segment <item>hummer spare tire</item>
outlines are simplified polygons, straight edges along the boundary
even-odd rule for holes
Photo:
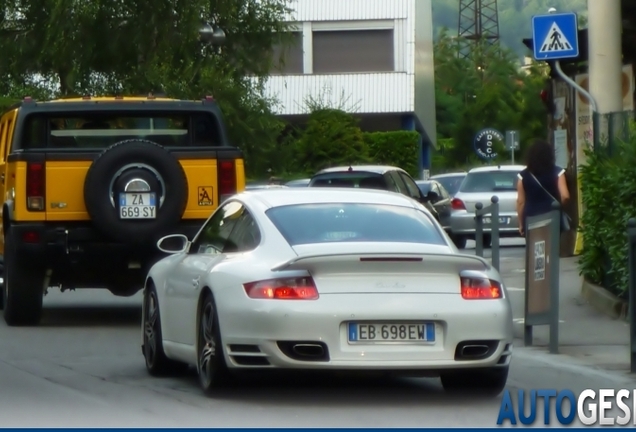
[[[110,239],[121,243],[136,244],[152,243],[176,227],[180,221],[187,205],[188,193],[188,185],[185,173],[179,162],[170,152],[160,145],[151,141],[140,139],[132,139],[116,143],[103,151],[93,163],[87,173],[84,185],[84,197],[85,205],[95,227]]]

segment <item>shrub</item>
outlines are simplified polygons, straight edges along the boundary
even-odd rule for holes
[[[416,178],[419,178],[418,168],[419,144],[419,133],[411,131],[392,131],[388,132],[374,132],[364,133],[364,139],[367,144],[369,151],[369,157],[374,164],[382,164],[400,167]]]
[[[631,138],[615,144],[615,148],[611,155],[602,151],[587,151],[587,162],[581,169],[581,187],[584,210],[581,220],[581,231],[583,235],[583,249],[579,263],[581,275],[592,282],[600,285],[621,297],[626,297],[629,277],[628,268],[628,245],[626,232],[628,220],[636,215],[636,135],[636,128],[632,124],[630,134]]]
[[[299,168],[304,172],[312,174],[319,170],[332,166],[368,163],[368,149],[362,132],[353,116],[343,111],[335,109],[320,109],[311,113],[305,129],[301,133],[297,144]]]

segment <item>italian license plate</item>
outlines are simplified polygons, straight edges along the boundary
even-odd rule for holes
[[[430,343],[435,342],[435,327],[434,323],[348,323],[348,341],[351,343],[371,343],[394,342],[421,343]]]
[[[510,222],[510,218],[508,217],[500,217],[499,220],[499,224],[502,225],[508,225]],[[484,217],[483,219],[483,223],[486,224],[491,224],[492,222],[491,218],[489,217]]]
[[[121,193],[119,200],[119,209],[120,219],[156,219],[156,198],[154,193]]]

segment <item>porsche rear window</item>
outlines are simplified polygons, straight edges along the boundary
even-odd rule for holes
[[[220,145],[220,138],[216,120],[212,115],[205,113],[152,113],[147,115],[135,113],[89,111],[81,114],[64,113],[30,114],[25,121],[24,134],[22,138],[22,148],[27,149],[57,148],[102,149],[124,140],[135,139],[143,139],[152,141],[167,147],[210,146]]]
[[[268,210],[266,214],[290,245],[342,242],[397,242],[445,245],[444,239],[429,217],[422,212],[412,208],[384,205],[348,203],[325,203],[323,204],[305,204],[276,207]]]
[[[370,188],[374,189],[387,190],[388,188],[383,176],[380,174],[369,172],[356,171],[352,172],[348,172],[332,172],[318,175],[311,179],[309,186],[314,187],[365,188]]]

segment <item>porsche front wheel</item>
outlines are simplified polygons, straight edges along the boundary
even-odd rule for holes
[[[145,360],[146,367],[149,373],[154,376],[161,376],[181,372],[188,368],[186,364],[169,359],[166,355],[163,348],[161,325],[161,320],[157,294],[154,287],[151,283],[146,289],[144,293],[143,343],[142,349]]]

